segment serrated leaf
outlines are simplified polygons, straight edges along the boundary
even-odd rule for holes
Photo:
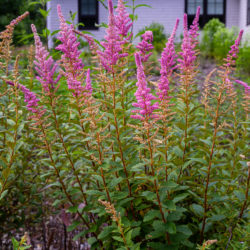
[[[156,218],[159,218],[160,220],[161,216],[160,211],[158,210],[150,210],[149,213],[148,211],[144,217],[143,221],[146,222],[147,222]]]

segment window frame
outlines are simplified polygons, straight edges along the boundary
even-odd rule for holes
[[[95,6],[96,10],[96,14],[94,15],[82,15],[81,12],[81,1],[83,0],[78,0],[78,23],[82,22],[85,26],[80,25],[78,28],[78,29],[83,30],[98,30],[99,28],[100,27],[96,27],[95,24],[96,22],[98,25],[99,21],[99,1],[97,0],[95,0],[96,4]],[[86,20],[88,20],[89,19],[93,19],[89,22],[93,22],[93,24],[86,24]]]
[[[226,0],[223,0],[223,14],[215,14],[209,15],[207,14],[208,4],[208,0],[203,0],[203,13],[204,14],[200,15],[200,19],[199,23],[201,28],[203,28],[206,23],[211,19],[214,18],[218,18],[221,22],[225,23],[226,21]],[[185,13],[187,13],[188,17],[188,21],[189,25],[191,25],[193,20],[195,16],[194,14],[188,14],[188,0],[185,0]]]

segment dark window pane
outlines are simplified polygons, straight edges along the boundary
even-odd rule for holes
[[[187,8],[187,14],[191,15],[195,15],[196,13],[197,7],[199,6],[201,7],[201,11],[200,13],[202,16],[203,12],[203,1],[205,0],[188,0],[187,5],[188,3]]]
[[[91,15],[96,15],[96,0],[81,0],[81,4],[80,8],[81,14],[86,16]]]
[[[207,14],[210,15],[222,15],[223,13],[224,6],[223,1],[224,0],[208,0],[207,3],[208,4],[207,9]]]

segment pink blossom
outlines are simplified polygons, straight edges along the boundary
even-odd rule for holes
[[[28,110],[35,114],[36,113],[40,117],[45,113],[45,109],[42,109],[44,108],[38,105],[40,104],[38,104],[40,100],[36,97],[35,93],[34,93],[27,88],[23,85],[21,84],[17,84],[17,88],[21,90],[24,94],[24,100],[27,104],[26,106]],[[9,81],[7,81],[7,84],[14,86],[16,85],[13,82]]]
[[[183,20],[184,30],[183,35],[184,35],[181,47],[182,51],[178,54],[180,54],[181,58],[178,59],[179,64],[178,65],[179,68],[182,73],[188,71],[192,70],[194,67],[194,63],[196,59],[196,53],[193,46],[191,37],[188,30],[187,15],[185,12]]]
[[[231,49],[228,54],[226,59],[225,60],[226,64],[224,64],[228,67],[232,67],[231,66],[235,65],[235,59],[236,59],[238,55],[237,55],[239,51],[239,46],[242,39],[243,31],[244,30],[240,30],[240,32],[236,40],[235,39],[235,43],[231,46]]]
[[[163,51],[161,57],[160,61],[161,63],[161,68],[160,73],[161,75],[160,80],[158,86],[159,92],[156,94],[159,96],[160,100],[164,100],[168,99],[169,81],[170,78],[173,72],[173,70],[177,67],[174,67],[175,63],[175,59],[177,56],[175,52],[174,43],[174,39],[179,22],[179,18],[178,20],[177,18],[175,26],[171,35],[166,44],[166,46]]]
[[[198,30],[199,32],[199,23],[200,9],[200,5],[197,9],[195,17],[191,26],[190,25],[189,36],[190,36],[192,49],[195,49],[198,43],[198,39],[197,38],[199,35]]]
[[[87,70],[86,81],[85,89],[87,93],[87,94],[91,95],[93,90],[92,88],[90,76],[90,69]]]
[[[235,80],[235,82],[243,86],[245,90],[245,94],[248,95],[250,95],[250,86],[246,83],[242,81],[238,80]]]
[[[59,74],[55,81],[54,79],[54,75],[56,70],[58,66],[54,62],[54,61],[51,56],[49,58],[49,52],[43,46],[39,36],[38,36],[36,28],[32,23],[31,27],[34,34],[36,52],[34,64],[37,66],[35,68],[38,73],[37,79],[41,82],[42,85],[45,92],[48,93],[53,89],[55,88],[55,86],[58,82],[61,76]]]
[[[74,29],[73,25],[68,26],[62,14],[61,7],[59,4],[57,7],[59,19],[60,21],[60,30],[58,38],[62,43],[55,48],[63,52],[63,54],[61,58],[62,64],[65,70],[64,75],[66,77],[68,86],[69,89],[73,90],[75,96],[76,95],[80,95],[83,90],[83,87],[81,83],[82,78],[82,74],[84,65],[79,57],[81,52],[78,50],[79,42],[77,42],[77,39],[73,31]]]
[[[152,104],[152,100],[157,100],[157,98],[150,93],[151,89],[147,87],[147,83],[146,78],[141,60],[141,57],[138,51],[136,54],[135,52],[135,59],[137,67],[137,80],[138,80],[136,84],[138,88],[135,94],[137,101],[138,102],[131,104],[135,107],[139,109],[135,110],[132,110],[133,113],[136,113],[136,115],[131,115],[131,118],[142,120],[146,120],[150,118],[154,118],[157,116],[153,114],[154,110],[158,108],[158,103],[156,103]]]
[[[116,19],[114,15],[113,5],[112,0],[108,0],[109,15],[109,19],[108,28],[106,29],[106,33],[105,37],[104,37],[106,41],[101,42],[101,45],[104,47],[104,51],[97,51],[97,52],[100,56],[101,62],[104,68],[108,71],[112,71],[112,67],[116,64],[119,59],[128,55],[127,53],[121,53],[122,51],[122,46],[120,46],[126,42],[127,41],[121,41],[120,38],[118,29],[116,25]]]
[[[152,44],[153,40],[153,35],[152,31],[147,31],[140,37],[142,37],[142,41],[135,47],[139,49],[139,52],[141,56],[141,60],[144,62],[146,62],[148,59],[152,54],[153,53],[148,51],[150,51],[154,48]]]
[[[127,37],[129,29],[131,28],[132,24],[132,22],[129,16],[129,15],[126,10],[123,0],[119,0],[118,3],[116,10],[117,13],[116,18],[116,22],[115,24],[118,30],[118,34],[122,36],[123,37]]]

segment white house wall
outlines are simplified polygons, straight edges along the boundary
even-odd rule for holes
[[[165,33],[170,34],[175,24],[176,18],[180,18],[180,26],[177,32],[178,36],[182,31],[182,22],[185,5],[185,0],[138,0],[134,2],[137,4],[148,4],[152,8],[142,7],[136,9],[136,13],[138,16],[138,21],[135,22],[134,29],[134,34],[137,34],[138,31],[144,27],[151,24],[153,22],[161,23],[165,29]],[[68,21],[70,18],[70,11],[73,13],[77,12],[75,20],[77,23],[78,19],[78,0],[52,0],[47,3],[47,9],[51,9],[49,16],[47,20],[47,28],[52,31],[59,29],[59,23],[57,13],[57,4],[61,4],[63,14]],[[246,27],[246,18],[247,0],[227,0],[226,9],[226,27],[238,26],[242,28],[250,30],[250,26]],[[108,19],[108,14],[106,10],[100,2],[99,5],[99,23],[107,23]],[[99,40],[103,39],[105,32],[105,28],[99,28],[98,30],[94,30],[90,31],[94,36],[95,38]],[[52,45],[52,39],[50,39],[49,44],[50,48]],[[128,4],[131,5],[133,0],[128,0]],[[117,0],[114,0],[114,5],[117,5]],[[130,9],[127,10],[131,11]]]
[[[147,25],[149,25],[153,22],[157,22],[163,24],[165,28],[165,33],[171,33],[175,23],[177,16],[181,20],[179,28],[177,34],[181,34],[182,25],[182,21],[184,10],[184,0],[152,0],[137,0],[135,4],[149,4],[152,8],[143,7],[137,8],[135,14],[139,15],[138,16],[138,21],[135,22],[134,29],[134,34]],[[59,29],[59,24],[57,12],[57,5],[61,4],[63,14],[67,20],[70,20],[70,11],[73,13],[77,12],[76,16],[75,21],[78,21],[78,0],[52,0],[47,3],[47,9],[51,9],[47,23],[47,28],[52,31]],[[99,2],[99,23],[107,23],[108,17],[107,10]],[[105,29],[100,28],[97,30],[90,30],[96,39],[100,40],[104,37],[105,33]],[[49,42],[49,48],[53,45],[51,38]],[[128,0],[128,4],[132,4],[132,0]],[[115,6],[117,4],[117,0],[115,0],[114,2]],[[128,11],[132,11],[129,8]]]
[[[226,25],[229,29],[230,28],[233,26],[239,26],[239,20],[240,12],[239,14],[240,8],[240,0],[226,0]]]

